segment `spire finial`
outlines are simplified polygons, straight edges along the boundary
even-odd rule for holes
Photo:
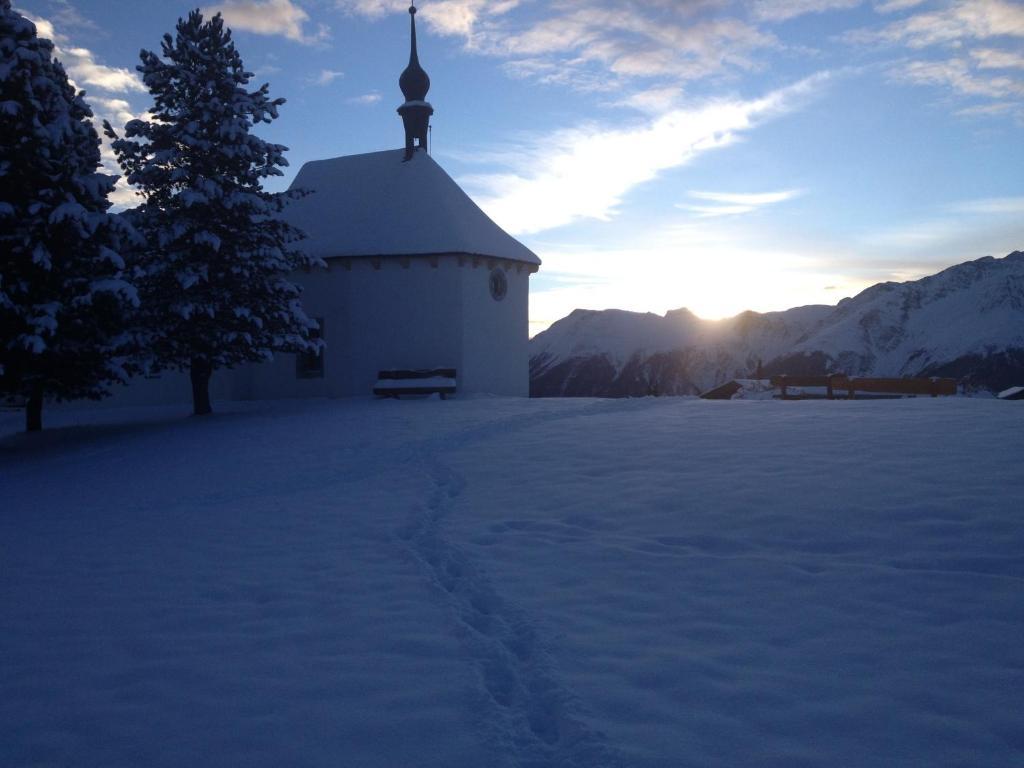
[[[418,66],[419,64],[418,60],[417,43],[415,21],[415,15],[417,11],[413,1],[408,10],[409,10],[411,21],[411,39],[410,66],[414,63]]]
[[[415,19],[416,9],[413,4],[409,8],[411,28],[411,42],[409,64],[401,75],[399,85],[407,101],[423,101],[430,86],[429,77],[420,65],[418,57],[417,42]]]
[[[432,108],[425,100],[430,87],[430,78],[420,65],[418,57],[415,17],[417,10],[412,0],[409,8],[410,20],[411,42],[409,63],[400,76],[399,84],[406,101],[398,110],[404,122],[406,135],[406,160],[410,159],[416,147],[426,148],[429,118],[433,112]]]

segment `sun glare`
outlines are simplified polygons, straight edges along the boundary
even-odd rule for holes
[[[832,304],[863,289],[869,283],[830,271],[820,260],[783,253],[742,251],[719,246],[681,253],[675,249],[590,253],[546,253],[544,274],[548,279],[547,285],[537,285],[531,292],[531,333],[535,334],[576,308],[601,309],[613,308],[642,312],[651,311],[661,314],[669,310],[685,307],[701,318],[715,320],[730,317],[746,310],[763,312],[782,310],[811,303]]]

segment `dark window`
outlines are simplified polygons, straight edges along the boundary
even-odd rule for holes
[[[501,268],[496,268],[491,270],[489,277],[489,289],[493,299],[500,302],[505,296],[508,288],[506,275]]]
[[[318,352],[314,353],[308,352],[298,353],[296,360],[296,378],[322,378],[324,374],[324,349],[322,345]],[[324,336],[324,318],[315,318],[318,327],[311,330],[309,336],[311,340],[321,340]]]

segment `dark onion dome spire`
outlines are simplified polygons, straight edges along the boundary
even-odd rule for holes
[[[403,120],[406,137],[406,145],[405,160],[410,160],[417,148],[427,149],[427,137],[429,125],[429,118],[433,113],[433,108],[425,99],[430,86],[430,78],[420,65],[418,57],[415,21],[416,8],[412,4],[409,9],[411,26],[411,45],[409,63],[400,76],[399,85],[406,100],[397,110]]]
[[[430,86],[430,78],[420,65],[418,57],[415,18],[416,8],[412,4],[409,9],[411,25],[411,46],[409,64],[400,76],[399,83],[401,90],[407,101],[424,101]]]

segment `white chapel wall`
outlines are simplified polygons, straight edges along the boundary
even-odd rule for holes
[[[529,267],[512,262],[454,255],[434,257],[331,259],[328,269],[292,276],[303,288],[302,302],[309,316],[323,319],[326,345],[323,377],[303,378],[297,375],[295,354],[278,353],[272,362],[215,371],[211,379],[211,397],[215,401],[287,398],[369,396],[379,370],[450,367],[457,369],[459,392],[523,396],[528,394],[528,305]],[[157,378],[137,378],[105,402],[114,405],[172,404],[191,405],[191,390],[188,373],[166,372]],[[488,284],[492,267],[502,268],[507,279],[507,293],[501,301],[494,301]]]
[[[240,387],[244,397],[254,399],[298,397],[369,395],[381,369],[460,367],[462,338],[461,273],[455,256],[443,256],[433,260],[428,257],[397,257],[338,259],[329,261],[329,269],[295,276],[294,280],[305,288],[301,300],[308,315],[323,319],[325,347],[324,378],[299,379],[294,355],[277,355],[273,363],[250,366],[241,374],[247,381]]]
[[[459,384],[465,391],[514,396],[527,396],[529,391],[528,368],[528,304],[529,268],[513,261],[477,259],[475,268],[468,264],[464,268],[463,291],[463,377]],[[501,300],[495,300],[488,285],[492,269],[502,270],[508,290]]]

